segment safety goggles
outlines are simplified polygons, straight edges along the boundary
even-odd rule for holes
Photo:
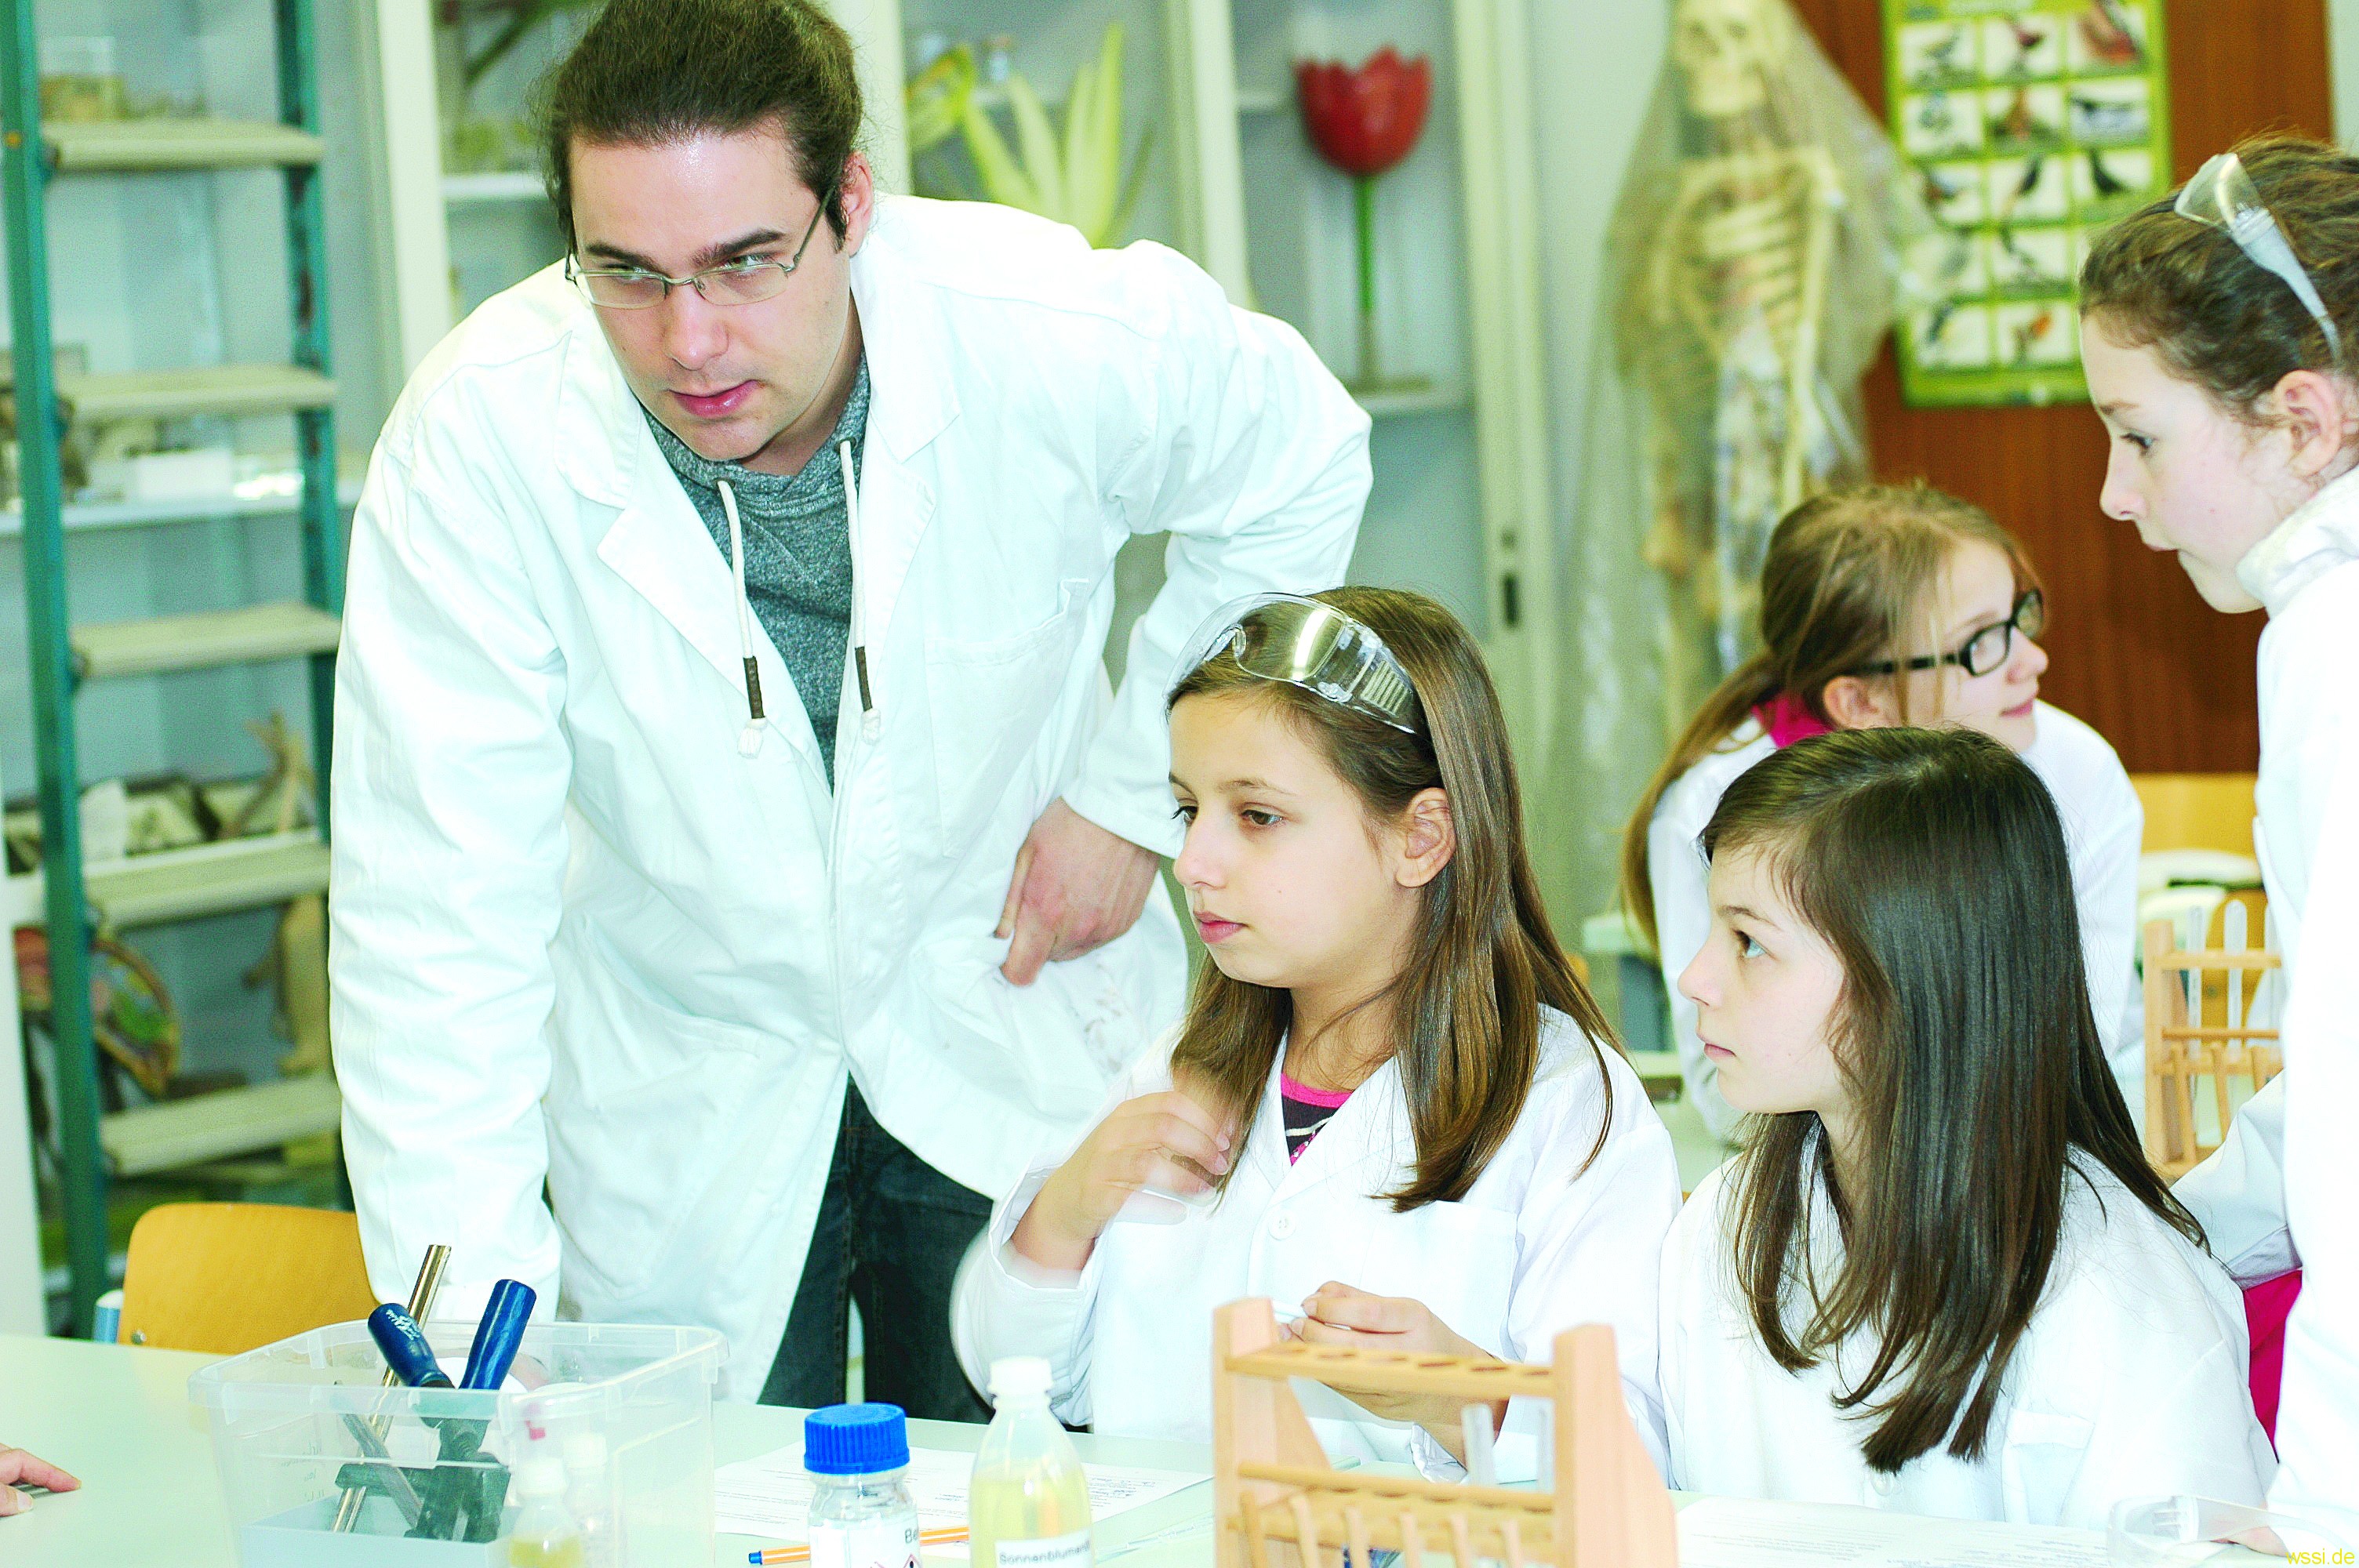
[[[1947,665],[1959,665],[1970,677],[1979,677],[1997,670],[2011,654],[2013,637],[2018,633],[2035,642],[2044,631],[2044,595],[2035,588],[2017,596],[2009,619],[1980,628],[1957,650],[1942,654],[1915,656],[1905,661],[1886,660],[1861,666],[1852,673],[1865,676],[1889,676],[1899,672],[1937,669]]]
[[[2180,190],[2172,208],[2178,215],[2226,232],[2248,259],[2283,280],[2319,325],[2338,367],[2344,361],[2339,333],[2312,282],[2234,152],[2218,154],[2204,163]]]
[[[1343,611],[1315,600],[1292,594],[1265,593],[1238,600],[1215,612],[1197,630],[1178,665],[1172,689],[1207,663],[1227,655],[1248,676],[1294,685],[1412,735],[1417,732],[1419,700],[1408,673],[1377,633]]]

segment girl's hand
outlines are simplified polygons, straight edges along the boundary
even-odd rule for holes
[[[1049,1177],[1010,1238],[1017,1254],[1047,1269],[1078,1272],[1085,1264],[1100,1235],[1136,1191],[1149,1186],[1188,1198],[1206,1192],[1231,1163],[1229,1146],[1234,1130],[1185,1093],[1172,1090],[1134,1098],[1120,1105],[1095,1129],[1069,1160]]]
[[[1432,1353],[1466,1357],[1488,1357],[1493,1353],[1460,1336],[1419,1300],[1381,1296],[1331,1280],[1302,1303],[1307,1317],[1289,1330],[1295,1336],[1312,1344],[1351,1346],[1415,1354]],[[1379,1418],[1417,1422],[1462,1465],[1465,1458],[1461,1401],[1446,1396],[1356,1393],[1346,1396]],[[1492,1404],[1494,1430],[1504,1417],[1505,1401]]]

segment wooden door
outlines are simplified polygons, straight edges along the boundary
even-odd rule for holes
[[[2253,771],[2259,757],[2253,663],[2262,616],[2223,617],[2201,601],[2173,557],[2147,552],[2130,525],[2107,520],[2097,508],[2107,453],[2102,425],[2085,402],[2044,408],[1912,409],[1903,406],[1889,344],[1865,381],[1868,427],[1878,477],[1925,480],[1983,505],[2026,543],[2045,581],[2050,610],[2044,697],[2097,727],[2133,773]],[[2323,136],[2332,133],[2323,0],[2165,0],[2176,178],[2248,133],[2292,128]],[[1886,113],[1880,0],[1792,0],[1792,4],[1880,120]]]

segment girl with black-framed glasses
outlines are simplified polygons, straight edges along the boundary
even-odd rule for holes
[[[1701,947],[1709,923],[1696,838],[1731,782],[1796,740],[1829,730],[1907,726],[1966,727],[1988,733],[2025,758],[2054,795],[2070,827],[2074,887],[2091,1004],[2106,1054],[2133,1108],[2144,1105],[2143,1009],[2132,969],[2142,807],[2113,748],[2090,726],[2038,699],[2047,610],[2037,574],[2019,543],[1977,506],[1921,485],[1848,487],[1810,499],[1782,519],[1768,546],[1760,588],[1762,651],[1721,684],[1693,718],[1641,800],[1624,834],[1624,898],[1641,933],[1654,943],[1671,997],[1671,1027],[1689,1091],[1714,1133],[1734,1141],[1742,1119],[1718,1090],[1716,1068],[1696,1033],[1695,1008],[1675,990],[1676,978]]]

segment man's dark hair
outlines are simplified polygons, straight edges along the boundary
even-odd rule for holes
[[[828,200],[828,222],[841,242],[847,230],[840,182],[862,123],[862,98],[849,35],[812,0],[613,0],[547,81],[543,102],[548,187],[569,254],[577,244],[571,215],[570,150],[575,145],[656,146],[701,133],[732,134],[775,123],[784,134],[798,178]]]

